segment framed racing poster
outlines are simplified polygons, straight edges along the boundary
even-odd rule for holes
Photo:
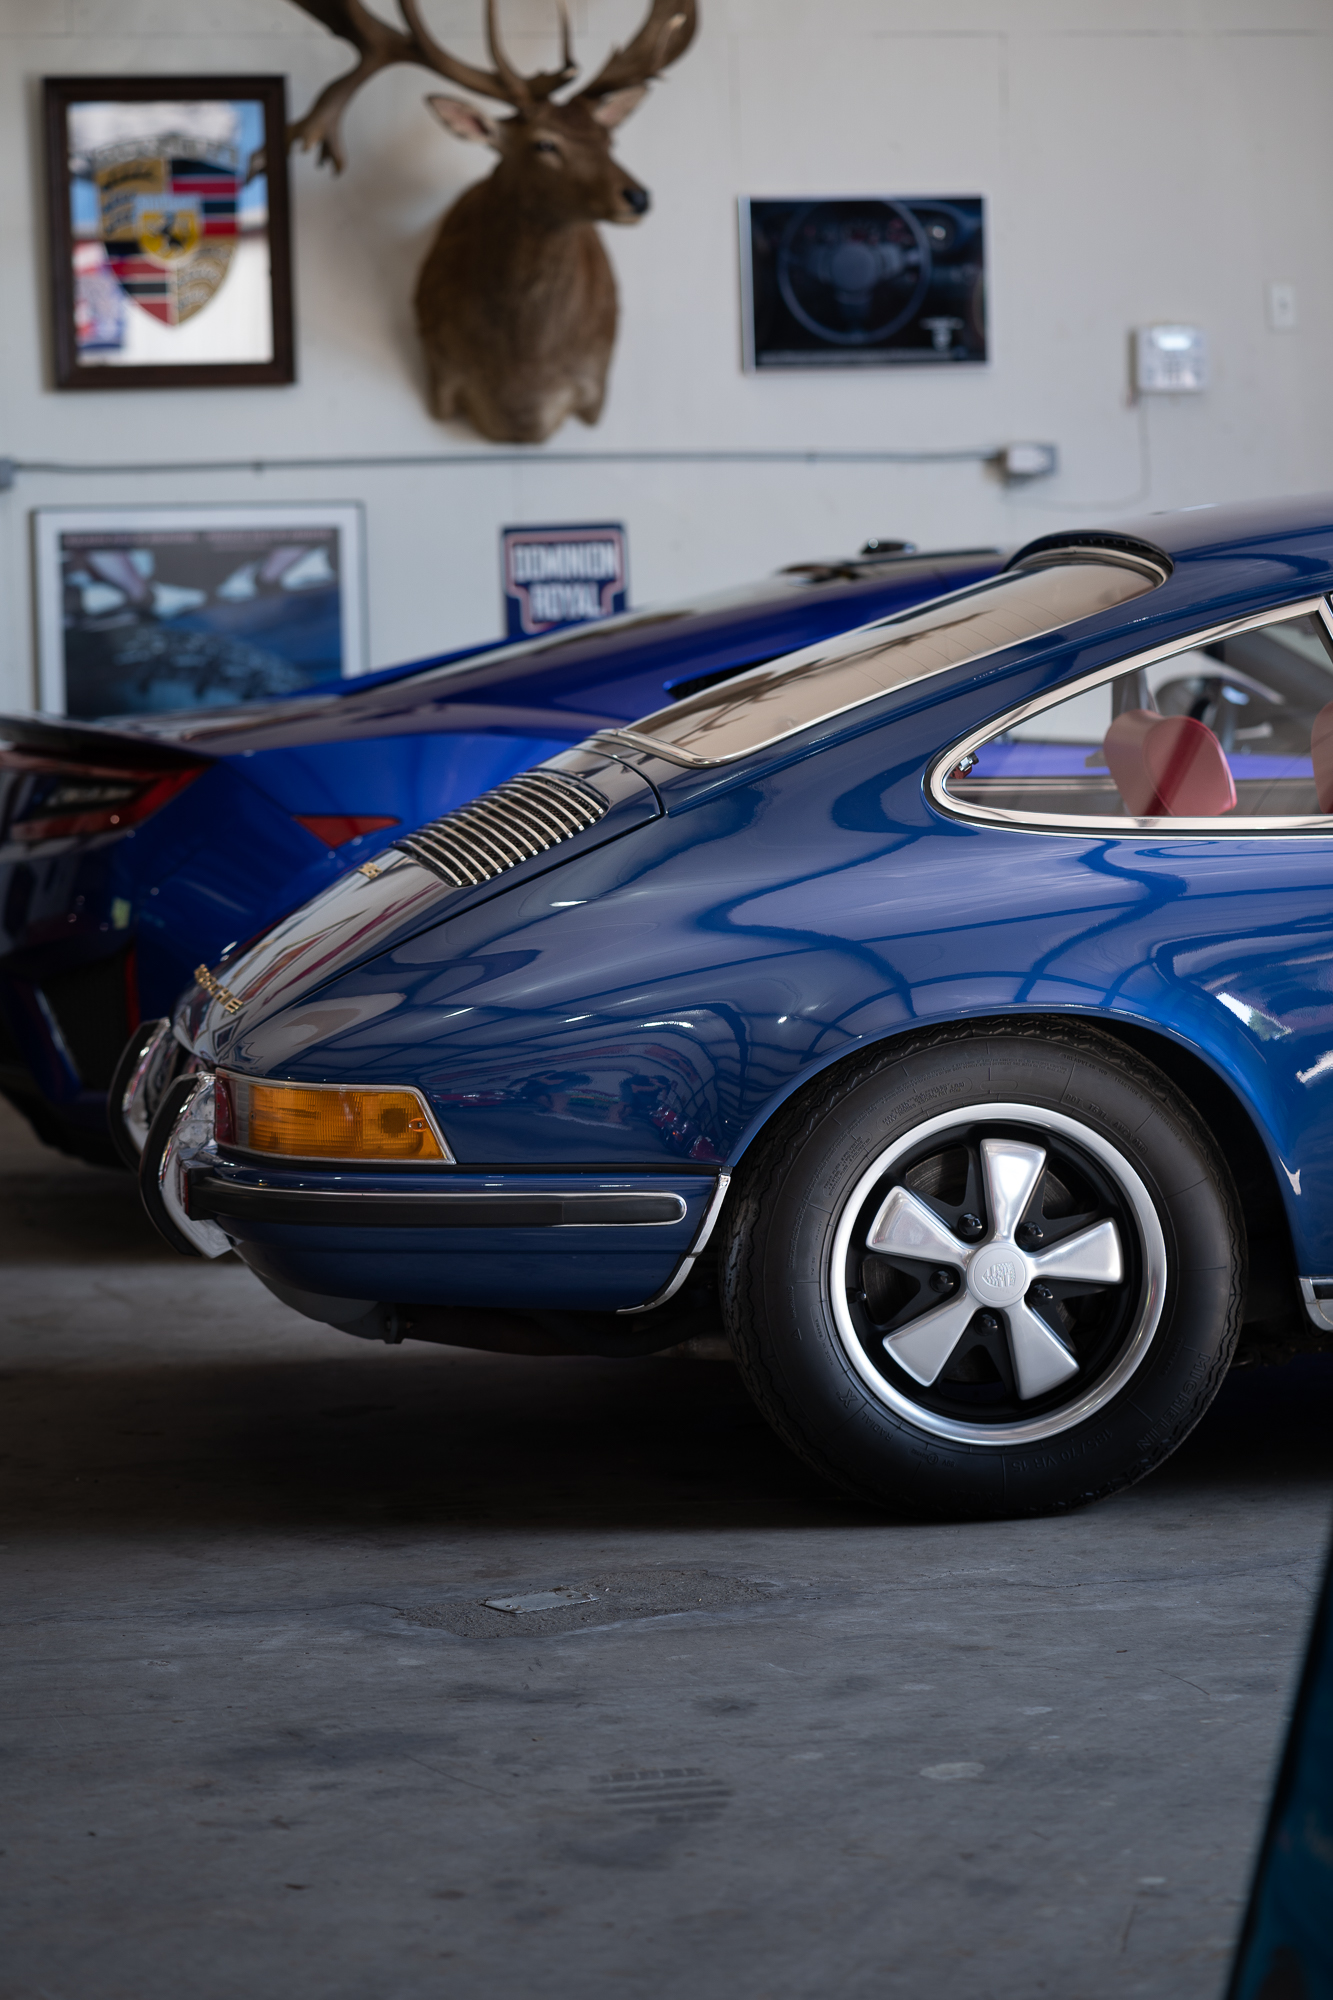
[[[219,706],[292,694],[366,670],[362,510],[356,502],[318,505],[48,508],[33,513],[41,707],[45,712],[85,719]]]
[[[52,78],[44,81],[55,380],[60,388],[97,389],[287,383],[294,379],[284,81],[281,77]]]

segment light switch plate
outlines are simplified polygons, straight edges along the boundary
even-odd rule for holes
[[[1207,338],[1201,328],[1169,322],[1140,328],[1135,332],[1135,387],[1139,393],[1195,393],[1207,388],[1209,375]]]

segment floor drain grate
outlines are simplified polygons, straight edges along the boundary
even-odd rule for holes
[[[616,1771],[589,1781],[597,1802],[628,1818],[664,1824],[705,1823],[716,1819],[733,1796],[730,1788],[698,1767],[676,1767],[659,1769]]]

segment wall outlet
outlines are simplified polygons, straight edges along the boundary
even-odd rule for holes
[[[1270,282],[1267,289],[1268,324],[1271,331],[1283,332],[1296,330],[1298,323],[1297,296],[1295,285],[1290,282]]]

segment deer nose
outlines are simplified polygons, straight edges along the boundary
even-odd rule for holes
[[[637,186],[625,186],[622,191],[625,202],[634,213],[642,215],[649,209],[651,198],[647,190]]]

